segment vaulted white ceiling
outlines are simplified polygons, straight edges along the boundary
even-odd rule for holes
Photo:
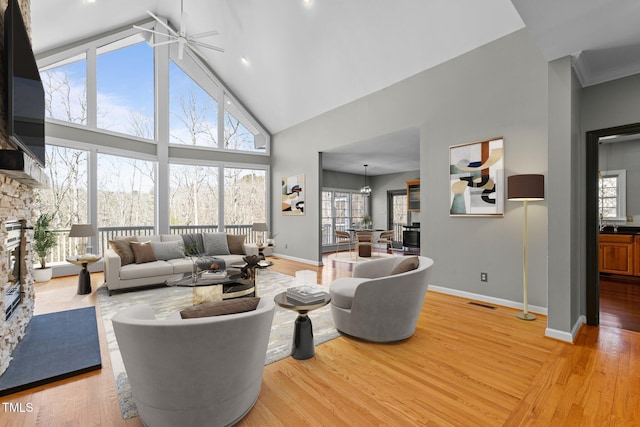
[[[585,86],[640,72],[640,2],[633,0],[312,0],[309,5],[303,0],[183,0],[187,18],[187,29],[189,34],[218,29],[221,34],[201,40],[225,48],[224,54],[201,49],[212,68],[270,133],[275,133],[342,105],[372,93],[526,26],[548,61],[572,54],[576,59],[576,68]],[[180,0],[32,0],[32,27],[34,51],[40,53],[132,24],[148,17],[145,9],[167,18],[176,27],[180,21]],[[375,146],[388,147],[388,141],[382,137],[352,146],[341,155],[361,159]],[[386,173],[373,166],[371,173]],[[248,59],[248,65],[242,64],[241,57]],[[416,154],[405,159],[417,159]],[[363,153],[355,151],[359,146]]]
[[[187,33],[197,33],[216,28],[221,34],[201,40],[225,48],[225,53],[201,50],[214,70],[272,134],[339,106],[372,93],[523,27],[523,23],[509,0],[312,0],[309,6],[302,0],[184,0],[184,9],[188,16]],[[147,17],[145,9],[168,18],[176,27],[180,21],[180,2],[176,0],[95,0],[94,4],[83,0],[32,0],[32,26],[34,50],[38,53],[114,29]],[[242,56],[248,59],[248,66],[241,62]]]

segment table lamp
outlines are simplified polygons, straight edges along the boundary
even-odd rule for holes
[[[268,227],[266,223],[256,223],[254,222],[252,226],[252,231],[257,232],[261,232],[262,234],[257,237],[257,245],[258,247],[263,246],[264,236],[264,232],[268,231]]]
[[[80,254],[86,254],[87,244],[87,238],[91,237],[96,236],[96,231],[92,224],[73,224],[70,230],[69,237],[72,238],[79,238],[81,239],[80,243],[81,247]]]
[[[528,312],[528,244],[527,207],[528,201],[537,201],[544,200],[544,176],[539,174],[525,174],[521,175],[513,175],[508,177],[508,200],[513,201],[523,201],[523,312],[515,315],[522,320],[535,320],[536,316]]]

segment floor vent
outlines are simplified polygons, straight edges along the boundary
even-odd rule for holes
[[[476,306],[485,308],[494,310],[498,308],[497,307],[480,303],[471,301],[467,303],[475,306]]]

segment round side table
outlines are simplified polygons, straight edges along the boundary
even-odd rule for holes
[[[91,257],[87,256],[76,256],[72,257],[68,257],[66,261],[75,265],[83,267],[79,274],[79,280],[77,294],[80,295],[90,294],[92,291],[90,274],[87,268],[89,264],[99,261],[102,257],[95,256]]]
[[[309,304],[303,304],[287,299],[286,292],[282,292],[274,297],[275,303],[281,307],[298,312],[298,316],[295,322],[291,356],[295,359],[300,360],[309,359],[315,355],[315,347],[313,337],[312,322],[307,313],[311,311],[326,306],[331,300],[331,296],[327,293],[322,301]]]

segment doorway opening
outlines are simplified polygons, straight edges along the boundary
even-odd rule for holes
[[[599,325],[617,327],[623,329],[640,331],[640,310],[635,309],[640,301],[640,223],[635,224],[640,215],[640,201],[624,196],[625,174],[630,171],[630,182],[635,182],[633,168],[638,162],[629,162],[636,150],[640,157],[640,123],[586,132],[586,192],[587,291],[586,295],[587,309],[587,324],[594,326]],[[640,167],[637,173],[640,180]]]

